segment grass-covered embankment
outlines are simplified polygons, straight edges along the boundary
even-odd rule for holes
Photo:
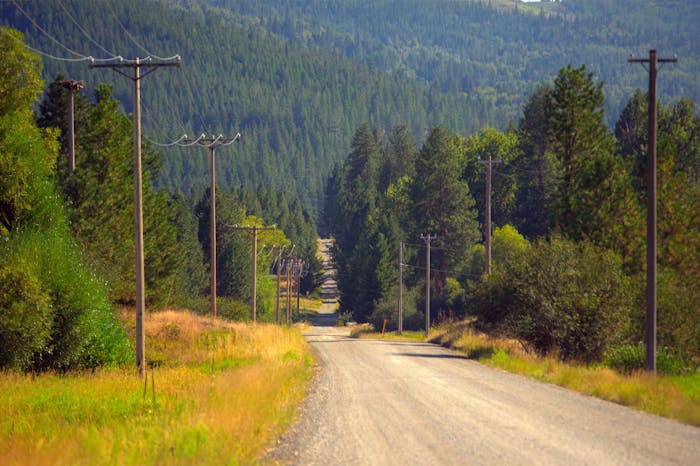
[[[106,368],[87,373],[49,374],[35,376],[10,373],[0,374],[0,456],[5,464],[236,464],[253,462],[264,452],[264,448],[292,422],[296,406],[301,402],[312,373],[312,361],[305,342],[297,330],[262,324],[255,325],[232,323],[200,317],[185,312],[162,312],[146,316],[146,354],[156,367],[148,371],[147,388],[132,367]]]
[[[528,352],[517,342],[513,340],[493,338],[479,332],[474,331],[468,322],[446,324],[431,331],[430,341],[464,353],[470,358],[487,365],[554,384],[647,412],[671,418],[693,425],[700,426],[700,373],[696,372],[677,376],[653,375],[640,371],[623,374],[602,365],[585,366],[566,363],[554,357],[540,357]]]

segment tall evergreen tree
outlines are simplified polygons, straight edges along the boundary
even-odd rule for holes
[[[112,313],[104,285],[95,273],[86,264],[78,246],[71,236],[65,207],[56,191],[54,166],[58,152],[57,131],[51,129],[42,131],[36,125],[32,108],[43,86],[40,78],[41,64],[39,56],[28,51],[18,31],[0,28],[0,74],[6,77],[0,88],[0,239],[0,362],[0,366],[22,370],[67,369],[91,367],[112,362],[123,362],[129,353],[127,337]]]
[[[119,102],[113,97],[111,85],[102,84],[94,91],[95,99],[94,105],[81,95],[76,98],[76,105],[81,118],[76,127],[76,170],[71,176],[67,175],[64,163],[59,169],[63,190],[70,206],[71,225],[91,261],[108,281],[111,299],[129,303],[134,297],[135,269],[133,223],[133,148],[132,125],[129,117],[122,112]],[[169,204],[166,194],[158,193],[153,186],[153,179],[158,176],[159,155],[146,143],[142,149],[144,170],[143,181],[144,242],[146,297],[151,302],[163,302],[173,291],[175,273],[181,265],[181,256],[177,254],[177,231],[173,224],[175,213]],[[38,121],[47,127],[61,127],[65,120],[65,98],[55,91],[56,85],[46,97],[41,106],[42,113]]]
[[[551,93],[547,95],[546,115],[550,148],[561,166],[555,201],[552,206],[555,227],[573,239],[581,239],[586,236],[599,237],[604,229],[603,224],[614,220],[602,217],[604,204],[612,201],[616,186],[615,176],[621,172],[615,169],[616,162],[613,158],[614,139],[604,122],[602,82],[595,83],[592,73],[587,72],[585,65],[575,69],[569,65],[560,70]]]
[[[196,218],[190,208],[182,193],[176,193],[171,199],[175,212],[174,222],[177,229],[177,238],[179,246],[179,254],[183,259],[183,263],[177,272],[177,290],[186,297],[196,297],[203,294],[208,283],[202,246],[198,239],[199,226]]]
[[[443,127],[440,126],[433,128],[421,149],[416,162],[416,176],[408,190],[413,214],[412,236],[416,239],[422,234],[438,235],[440,249],[435,250],[432,255],[432,266],[437,270],[435,283],[438,294],[443,287],[448,272],[454,270],[464,259],[466,253],[480,238],[479,228],[476,218],[475,203],[468,186],[461,178],[463,161],[461,150],[460,138]]]
[[[251,291],[251,280],[250,275],[251,265],[249,241],[244,232],[232,230],[231,226],[242,223],[245,217],[245,209],[239,202],[236,196],[232,193],[221,190],[216,190],[216,243],[217,295],[230,297],[243,301],[248,301]],[[207,259],[211,258],[210,251],[210,220],[211,216],[210,203],[210,193],[208,189],[195,208],[195,212],[199,222],[199,239]],[[206,264],[210,265],[209,259]]]
[[[513,165],[518,175],[518,183],[517,204],[514,214],[514,223],[519,231],[529,238],[535,238],[543,235],[550,230],[552,221],[548,208],[554,191],[555,171],[558,165],[556,159],[549,149],[548,127],[546,113],[548,95],[553,91],[551,85],[539,85],[526,101],[523,111],[523,115],[519,122],[517,131],[520,155]]]

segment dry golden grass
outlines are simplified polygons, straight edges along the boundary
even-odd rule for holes
[[[137,377],[133,368],[105,368],[92,373],[59,375],[47,374],[34,378],[12,373],[0,374],[0,455],[3,464],[239,464],[253,464],[263,451],[293,420],[296,407],[302,400],[313,369],[307,346],[297,330],[273,326],[230,323],[181,312],[165,312],[148,315],[146,320],[147,354],[157,348],[160,366],[148,372],[148,386],[144,391],[144,380]]]
[[[433,330],[430,341],[463,352],[469,357],[482,363],[541,380],[647,412],[675,419],[693,425],[700,426],[700,373],[679,377],[655,376],[642,372],[631,374],[621,374],[606,367],[594,366],[590,367],[565,363],[554,357],[539,357],[529,352],[517,341],[503,338],[494,338],[474,330],[471,321],[445,324]]]

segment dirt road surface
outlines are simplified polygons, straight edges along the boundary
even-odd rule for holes
[[[483,366],[446,349],[418,342],[375,341],[350,339],[346,330],[332,327],[334,318],[328,313],[306,335],[319,360],[320,369],[298,422],[266,459],[283,464],[316,465],[453,465],[476,464],[622,464],[639,465],[700,464],[700,429]]]

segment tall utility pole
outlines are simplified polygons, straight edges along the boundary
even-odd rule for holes
[[[286,273],[287,271],[287,286],[286,315],[286,323],[288,326],[291,322],[291,312],[292,306],[291,302],[292,296],[292,286],[291,282],[292,278],[292,269],[295,259],[288,259],[287,264]]]
[[[438,235],[430,235],[432,234],[425,235],[421,234],[420,238],[424,240],[426,244],[426,279],[426,288],[425,292],[426,296],[425,311],[425,333],[426,339],[429,335],[430,327],[430,256],[431,240],[436,239]]]
[[[256,314],[257,300],[257,232],[264,230],[275,230],[277,226],[261,227],[256,225],[250,226],[242,226],[234,225],[230,228],[252,232],[252,242],[251,265],[252,263],[251,272],[252,288],[250,310],[250,317],[252,322],[256,324],[257,312]]]
[[[75,169],[75,135],[74,112],[74,92],[84,89],[85,85],[83,81],[71,80],[57,81],[55,85],[59,86],[67,90],[67,94],[68,98],[67,107],[68,129],[67,133],[68,145],[68,173],[72,174]]]
[[[296,284],[297,290],[297,316],[301,315],[300,314],[300,286],[301,282],[302,270],[303,269],[305,265],[303,260],[301,259],[297,259],[297,263],[296,267],[297,273],[297,286]]]
[[[403,327],[403,266],[403,241],[401,241],[399,251],[399,262],[398,266],[399,278],[398,303],[397,335],[402,335]]]
[[[275,262],[276,282],[276,298],[275,317],[275,321],[279,326],[280,320],[280,312],[281,284],[281,275],[282,257],[284,250],[284,246],[282,246],[278,254]]]
[[[145,301],[144,271],[143,234],[142,182],[141,141],[140,80],[160,67],[167,67],[180,66],[180,55],[174,57],[174,61],[154,61],[149,57],[142,61],[138,58],[131,60],[120,60],[113,63],[95,63],[94,61],[89,64],[89,68],[111,68],[115,71],[132,80],[134,86],[133,90],[134,104],[133,126],[134,138],[134,202],[136,262],[136,363],[139,376],[143,378],[145,371],[145,334],[144,323]],[[133,74],[129,75],[121,70],[125,68],[131,68]],[[149,69],[141,75],[141,67]]]
[[[490,276],[491,272],[491,259],[492,255],[491,250],[491,208],[492,164],[503,162],[499,159],[493,160],[490,151],[486,161],[479,160],[479,163],[486,165],[486,178],[485,201],[485,220],[484,224],[485,244],[485,273]]]
[[[207,137],[203,135],[195,139],[191,139],[185,136],[181,139],[182,145],[188,147],[197,144],[208,148],[210,155],[210,306],[212,317],[217,317],[216,264],[216,251],[217,247],[216,234],[216,185],[215,152],[217,147],[229,145],[240,140],[240,133],[237,133],[234,137],[226,138],[221,135]]]
[[[646,247],[647,272],[646,289],[646,313],[645,332],[646,354],[645,369],[650,372],[656,372],[656,339],[657,305],[656,261],[657,253],[656,227],[657,223],[656,195],[657,135],[657,94],[656,84],[658,63],[677,63],[677,58],[657,58],[657,50],[649,50],[649,59],[628,59],[629,63],[649,63],[648,114],[648,139],[647,176],[647,224]]]

